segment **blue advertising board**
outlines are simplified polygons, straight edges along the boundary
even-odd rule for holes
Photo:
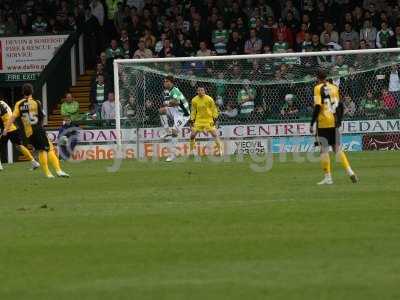
[[[301,137],[292,137],[272,138],[272,153],[293,152],[312,152],[319,151],[318,147],[315,146],[315,138],[310,136],[305,136]],[[342,149],[345,151],[362,151],[362,135],[343,135],[341,139]]]

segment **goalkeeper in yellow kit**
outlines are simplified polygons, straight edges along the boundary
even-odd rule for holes
[[[214,137],[215,141],[218,151],[221,156],[222,153],[221,144],[215,124],[219,114],[218,110],[212,97],[206,94],[205,88],[200,85],[197,89],[197,95],[192,99],[190,121],[192,125],[192,132],[190,138],[190,153],[194,153],[193,152],[195,145],[195,141],[196,135],[200,132],[208,132]]]
[[[340,136],[339,129],[341,126],[343,115],[343,103],[340,101],[339,88],[327,81],[327,77],[324,71],[320,70],[317,75],[318,82],[314,89],[314,111],[310,127],[311,134],[314,134],[314,125],[316,122],[316,135],[317,145],[321,147],[321,164],[325,177],[318,185],[333,184],[331,173],[331,165],[329,153],[330,146],[336,154],[353,183],[358,183],[358,178],[352,169],[345,153],[341,150],[340,143]]]

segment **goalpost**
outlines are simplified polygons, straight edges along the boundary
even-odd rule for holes
[[[309,137],[308,125],[311,117],[313,105],[313,87],[316,81],[315,77],[317,70],[323,69],[327,72],[329,79],[339,86],[342,100],[345,104],[345,120],[342,130],[350,146],[358,143],[354,150],[394,149],[399,148],[400,142],[399,108],[400,104],[400,84],[399,80],[400,48],[379,49],[291,53],[229,56],[191,57],[178,57],[143,59],[122,59],[114,60],[114,80],[116,111],[115,127],[117,139],[116,143],[122,157],[134,154],[135,158],[158,158],[167,156],[168,146],[160,137],[161,126],[159,121],[158,110],[164,100],[163,78],[168,75],[173,75],[176,80],[176,85],[189,101],[195,96],[197,85],[201,84],[215,100],[221,113],[219,121],[222,138],[228,142],[228,154],[232,154],[245,150],[244,153],[255,153],[267,151],[312,151],[305,140]],[[179,134],[178,154],[188,155],[188,140],[190,129],[185,127]],[[271,149],[264,149],[262,142],[266,139],[281,139],[281,143],[273,141]],[[206,135],[200,135],[199,141],[206,143],[210,138]],[[292,137],[304,136],[303,141],[297,144]],[[197,148],[205,154],[212,153],[212,149],[206,152],[201,145]]]

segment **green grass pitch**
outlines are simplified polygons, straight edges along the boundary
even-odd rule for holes
[[[339,165],[334,165],[334,186],[315,186],[322,177],[318,163],[296,163],[290,160],[275,164],[271,172],[258,174],[250,169],[249,161],[218,164],[209,162],[163,163],[124,162],[118,173],[107,173],[106,168],[111,162],[87,162],[64,165],[73,178],[50,180],[43,178],[40,171],[30,172],[26,163],[9,166],[0,175],[0,299],[53,299],[59,300],[68,299],[191,299],[283,299],[350,299],[400,299],[400,152],[350,153],[350,161],[362,180],[358,185],[351,184]]]

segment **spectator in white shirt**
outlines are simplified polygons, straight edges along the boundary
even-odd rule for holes
[[[127,6],[131,8],[134,7],[139,11],[141,11],[144,7],[144,0],[127,0],[126,3]]]
[[[321,33],[320,38],[320,40],[321,44],[326,45],[328,44],[324,44],[325,40],[325,36],[327,35],[329,36],[329,40],[328,43],[331,42],[335,42],[333,43],[338,44],[339,42],[339,36],[338,32],[335,31],[332,23],[328,22],[325,22],[324,25],[325,30]]]
[[[105,101],[102,105],[101,114],[101,118],[104,120],[115,120],[116,115],[115,114],[115,102],[114,93],[109,91],[107,101]]]
[[[341,46],[344,47],[346,42],[350,41],[353,49],[358,49],[359,45],[359,34],[355,31],[353,29],[351,24],[350,23],[346,23],[345,26],[345,30],[341,33],[340,38]]]
[[[349,118],[354,117],[356,110],[356,106],[354,102],[350,96],[346,95],[344,98],[344,103],[343,101],[344,107],[344,116]]]
[[[337,43],[331,40],[329,34],[327,33],[325,33],[322,38],[322,45],[326,46],[326,48],[330,51],[337,51],[342,50],[342,47]]]
[[[398,72],[398,67],[396,66],[392,66],[392,67],[389,79],[389,86],[388,91],[395,96],[396,100],[399,101],[400,99],[400,80]]]
[[[162,33],[160,37],[160,40],[156,42],[155,47],[154,49],[156,54],[160,53],[163,47],[164,43],[167,38],[167,34],[166,33]]]
[[[138,44],[138,48],[135,52],[134,54],[134,58],[140,58],[138,59],[147,58],[152,58],[153,56],[153,54],[151,50],[145,47],[145,42],[142,40],[140,40]]]
[[[205,41],[201,41],[199,45],[200,49],[197,52],[197,56],[210,56],[214,54],[209,48],[208,50],[207,43]]]
[[[364,40],[369,44],[369,48],[375,48],[376,39],[377,33],[376,28],[372,26],[372,24],[371,20],[365,20],[364,25],[360,32],[360,40]]]
[[[238,113],[238,109],[236,107],[234,102],[233,101],[229,101],[225,107],[225,110],[221,112],[221,115],[228,118],[233,118],[237,117]]]
[[[257,37],[257,33],[255,29],[251,29],[250,32],[250,37],[245,43],[245,54],[260,54],[262,49],[262,40]]]
[[[89,6],[90,6],[90,11],[93,16],[97,19],[100,25],[101,27],[102,25],[103,27],[105,14],[103,4],[98,0],[92,0]]]

